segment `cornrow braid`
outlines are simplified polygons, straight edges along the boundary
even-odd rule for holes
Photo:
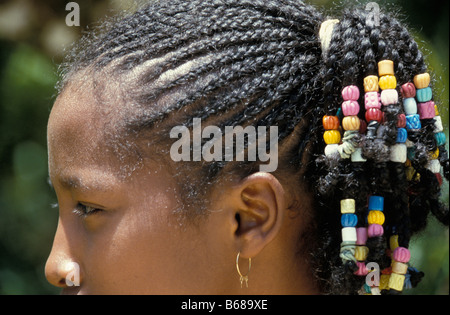
[[[162,154],[167,153],[172,142],[167,135],[174,126],[193,127],[195,117],[207,124],[212,122],[222,131],[228,126],[278,126],[279,166],[274,175],[295,181],[297,190],[304,190],[313,196],[309,234],[306,251],[311,255],[311,267],[323,293],[333,294],[384,293],[397,293],[401,291],[402,271],[406,265],[407,251],[412,234],[424,228],[429,212],[448,226],[448,210],[440,201],[440,180],[436,171],[436,159],[444,168],[444,177],[448,180],[448,154],[436,118],[423,118],[421,128],[405,128],[402,122],[406,121],[408,102],[402,87],[427,70],[423,55],[407,29],[391,14],[380,13],[380,25],[374,25],[366,9],[346,9],[333,29],[327,52],[322,52],[319,31],[325,18],[315,7],[296,0],[175,0],[171,1],[152,1],[144,7],[114,23],[103,34],[83,39],[81,48],[72,53],[63,68],[61,90],[81,71],[89,71],[98,87],[104,87],[106,76],[118,85],[125,101],[117,123],[124,145],[142,140],[147,144],[140,154],[145,156],[150,146]],[[174,170],[186,208],[185,216],[194,218],[207,213],[207,193],[220,179],[231,174],[242,178],[256,171],[259,162],[202,161],[176,164]],[[382,106],[378,86],[380,62],[391,60],[397,83],[389,89],[403,93],[396,101]],[[368,262],[378,262],[384,273],[381,280],[393,279],[392,286],[382,284],[371,288],[363,285]],[[408,266],[408,285],[415,286],[424,274]],[[408,162],[392,160],[392,155],[407,146]],[[400,129],[408,129],[406,144],[398,142]],[[370,225],[383,230],[368,237]],[[376,90],[365,88],[376,79]],[[436,158],[430,158],[430,150],[437,154]],[[365,102],[373,102],[375,111]],[[252,144],[246,141],[244,151]],[[390,269],[391,264],[396,266],[395,272]],[[234,157],[243,152],[233,152]]]

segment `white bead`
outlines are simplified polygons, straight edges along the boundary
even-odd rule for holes
[[[407,158],[407,148],[406,144],[402,143],[398,143],[390,147],[390,161],[394,162],[405,163]]]
[[[325,146],[325,148],[324,152],[326,156],[328,156],[332,155],[338,151],[339,144],[329,144]]]
[[[435,159],[428,161],[426,168],[430,170],[433,173],[439,173],[441,168],[441,166],[439,160]]]
[[[408,149],[409,148],[414,147],[415,146],[414,142],[413,142],[408,139],[407,139],[405,143]]]
[[[345,227],[344,229],[343,227],[341,231],[342,235],[342,241],[345,242],[355,242],[356,244],[357,237],[356,228],[354,227]]]
[[[398,94],[397,90],[393,89],[386,89],[381,92],[381,102],[384,106],[396,104],[398,103]]]
[[[444,130],[443,127],[442,120],[440,116],[435,116],[434,119],[435,120],[434,127],[434,133],[442,132]]]
[[[410,115],[417,114],[417,104],[414,98],[407,98],[403,100],[403,104],[405,113],[405,115]]]
[[[356,149],[351,155],[351,161],[354,162],[365,162],[368,160],[364,158],[363,159],[362,153],[362,149],[360,148],[356,148]]]
[[[371,294],[374,295],[381,295],[381,293],[379,287],[371,287]]]

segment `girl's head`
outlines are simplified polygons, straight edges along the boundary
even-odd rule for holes
[[[104,33],[86,37],[68,62],[60,86],[60,92],[51,113],[48,128],[50,178],[58,196],[60,219],[45,273],[52,284],[82,293],[226,294],[240,293],[359,293],[365,282],[364,264],[375,261],[391,278],[402,278],[399,254],[390,255],[396,246],[406,253],[411,235],[424,228],[429,211],[448,225],[448,209],[439,202],[440,176],[430,165],[444,165],[444,174],[448,181],[448,158],[434,119],[421,116],[421,128],[408,126],[406,145],[397,138],[405,128],[399,121],[410,115],[411,97],[402,86],[428,70],[417,45],[406,29],[391,15],[381,12],[375,21],[372,10],[345,9],[338,23],[330,22],[313,7],[299,1],[157,1],[108,26]],[[404,92],[397,100],[386,103],[387,93],[373,95],[383,106],[364,107],[366,77],[385,75],[379,72],[391,60],[396,82],[390,89]],[[247,291],[241,291],[236,262],[244,276],[252,258]],[[409,267],[405,283],[415,285],[423,274]],[[80,276],[80,286],[67,286],[74,263]],[[370,208],[370,196],[383,196],[383,211]],[[358,240],[352,238],[357,229],[372,226],[367,241],[360,243],[368,229],[358,229]],[[274,171],[260,171],[276,159]],[[355,205],[340,213],[341,202]],[[402,290],[393,284],[388,293]],[[406,162],[397,156],[409,152]],[[388,267],[397,262],[394,272]]]

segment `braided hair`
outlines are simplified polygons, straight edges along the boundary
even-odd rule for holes
[[[313,196],[309,233],[308,252],[312,256],[311,263],[322,292],[332,294],[357,294],[365,281],[356,274],[358,264],[347,244],[341,249],[341,214],[336,210],[341,200],[354,198],[356,219],[363,224],[367,217],[367,197],[372,194],[384,196],[384,233],[368,239],[365,245],[369,251],[366,261],[377,261],[382,269],[389,268],[390,260],[386,252],[390,236],[396,236],[400,247],[407,248],[411,236],[424,228],[430,212],[448,226],[448,208],[440,202],[440,180],[428,167],[431,151],[439,150],[438,159],[444,170],[444,178],[448,180],[448,155],[443,144],[436,141],[434,133],[434,119],[423,119],[421,129],[408,131],[409,147],[415,151],[407,156],[409,165],[389,160],[390,148],[396,144],[398,116],[403,114],[401,98],[395,106],[383,106],[383,122],[367,121],[367,135],[356,132],[350,133],[352,143],[358,143],[366,163],[353,163],[336,155],[324,156],[322,116],[338,114],[342,102],[341,91],[345,86],[354,85],[363,90],[364,77],[377,74],[377,61],[392,60],[399,87],[408,82],[416,75],[426,72],[426,65],[418,46],[406,28],[390,14],[380,13],[380,25],[374,25],[365,9],[345,9],[334,28],[327,54],[322,51],[318,35],[320,26],[326,19],[315,7],[297,0],[196,0],[190,1],[175,0],[171,1],[151,1],[148,5],[109,25],[103,33],[85,37],[62,67],[61,90],[81,72],[85,71],[95,78],[98,88],[115,81],[126,102],[120,120],[121,136],[135,141],[122,141],[122,146],[145,138],[166,154],[170,145],[168,134],[173,126],[182,125],[191,128],[195,117],[206,123],[212,122],[222,130],[227,126],[278,126],[279,166],[275,176],[289,176],[299,189],[305,190]],[[175,176],[189,177],[188,181],[180,179],[180,189],[186,204],[197,205],[187,215],[195,217],[205,213],[204,196],[221,177],[232,174],[242,178],[256,171],[257,162],[200,161],[179,166]],[[416,284],[424,274],[410,268],[408,272],[412,286]],[[364,109],[358,114],[363,122]]]

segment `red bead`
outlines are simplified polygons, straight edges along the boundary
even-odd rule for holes
[[[406,118],[405,114],[400,114],[396,117],[398,118],[397,123],[397,128],[405,128],[406,126]]]
[[[365,120],[361,119],[360,120],[360,124],[359,133],[361,134],[365,134],[367,130],[367,124]]]
[[[380,122],[382,122],[383,118],[383,113],[380,109],[374,108],[370,108],[366,110],[365,117],[367,122],[373,121],[374,120]]]
[[[442,177],[440,173],[435,173],[435,175],[438,181],[440,186],[442,185],[443,181]]]
[[[410,98],[415,97],[416,93],[416,89],[413,83],[409,82],[404,84],[401,87],[401,94],[403,98]]]

